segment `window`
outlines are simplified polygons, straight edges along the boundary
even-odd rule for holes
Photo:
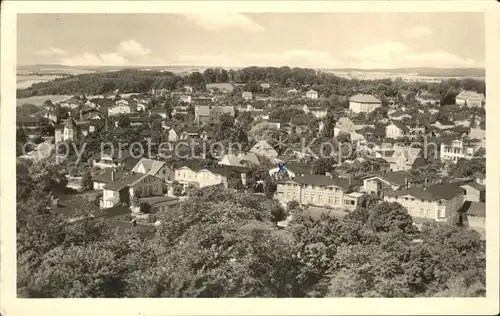
[[[425,217],[429,217],[430,213],[430,209],[426,209],[425,213]]]
[[[315,197],[315,193],[311,193],[311,201],[314,201]]]
[[[338,205],[339,203],[339,198],[337,197],[335,197],[335,205]]]
[[[291,197],[291,192],[287,192],[287,198],[290,199]]]
[[[304,199],[306,202],[308,198],[308,194],[306,193],[304,193]]]
[[[329,196],[328,200],[328,204],[332,204],[333,202],[333,197],[331,196]]]
[[[411,201],[414,201],[414,198],[410,198]]]
[[[420,208],[420,215],[423,216],[424,216],[424,209],[422,208]]]
[[[294,200],[298,200],[298,198],[297,193],[293,193],[293,198]]]
[[[318,202],[322,201],[322,195],[320,192],[318,195]]]
[[[154,186],[154,191],[158,191],[158,186],[159,185],[155,184],[154,184],[153,188]]]

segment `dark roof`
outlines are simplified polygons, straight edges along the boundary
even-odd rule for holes
[[[147,176],[147,174],[139,173],[126,173],[116,180],[104,186],[104,189],[116,191],[119,191],[131,185],[142,178]]]
[[[472,216],[485,217],[485,211],[486,207],[485,202],[477,202],[465,201],[463,205],[458,212],[465,213]]]
[[[428,200],[435,201],[443,199],[448,200],[460,194],[464,194],[464,189],[459,186],[455,184],[449,183],[443,184],[435,184],[430,186],[426,188],[420,187],[411,187],[408,189],[389,192],[386,194],[389,196],[397,196],[410,195],[419,198],[423,200]]]
[[[400,186],[405,185],[407,179],[411,183],[413,179],[414,181],[414,177],[410,174],[406,172],[402,171],[398,171],[396,172],[386,172],[388,173],[379,172],[375,173],[369,177],[376,176],[377,176],[389,182]]]
[[[314,167],[308,164],[295,163],[291,163],[289,164],[285,164],[285,168],[289,169],[290,170],[295,173],[300,174],[312,174],[314,169]]]
[[[135,165],[140,161],[140,158],[136,158],[129,156],[121,161],[122,163],[123,168],[128,171],[132,170]]]
[[[287,181],[293,181],[303,185],[326,186],[334,185],[344,189],[350,188],[349,179],[343,178],[337,178],[333,179],[333,178],[329,176],[319,175],[312,175],[306,174],[308,175],[301,176],[286,180],[280,181],[280,183]]]
[[[109,183],[112,182],[111,180],[111,176],[113,173],[113,177],[116,179],[120,178],[126,175],[127,174],[126,171],[124,171],[106,170],[106,171],[100,174],[96,175],[92,177],[92,181],[97,182]]]

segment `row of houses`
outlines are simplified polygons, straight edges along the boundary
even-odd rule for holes
[[[358,179],[327,175],[314,175],[307,167],[290,165],[285,167],[283,171],[271,173],[286,178],[279,181],[277,185],[276,198],[284,204],[294,200],[302,205],[307,205],[349,211],[354,209],[363,202],[364,197],[368,194],[373,194],[388,202],[396,202],[405,207],[416,222],[430,220],[455,224],[463,224],[468,221],[471,227],[484,228],[485,193],[484,176],[477,176],[475,180],[464,183],[445,183],[417,182],[410,172],[402,171],[377,173]],[[471,205],[474,211],[470,213]]]

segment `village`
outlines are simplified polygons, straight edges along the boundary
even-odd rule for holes
[[[396,90],[392,87],[370,93],[357,92],[339,99],[335,105],[322,92],[307,84],[290,89],[272,82],[257,81],[249,83],[208,83],[202,88],[184,85],[174,89],[152,88],[147,92],[122,94],[118,89],[112,93],[91,96],[77,95],[65,101],[53,103],[49,100],[29,114],[17,117],[18,139],[30,144],[27,153],[18,153],[18,161],[42,160],[61,155],[60,148],[85,145],[84,159],[66,151],[63,163],[68,193],[54,196],[55,207],[70,220],[75,220],[72,210],[74,201],[83,196],[93,204],[95,215],[114,221],[118,226],[138,229],[151,233],[158,224],[155,214],[177,207],[198,189],[220,186],[230,190],[243,191],[277,200],[286,208],[296,202],[318,220],[323,213],[341,218],[358,208],[374,201],[396,202],[406,208],[417,226],[424,222],[434,221],[470,227],[485,237],[485,95],[475,91],[463,90],[443,103],[443,96],[424,89]],[[135,142],[154,144],[153,148],[138,154],[132,147],[118,148],[117,143],[129,145]],[[275,224],[285,230],[294,215],[289,214]],[[109,141],[115,145],[104,150],[97,145]],[[216,143],[223,149],[206,151]],[[230,143],[239,144],[235,151]]]

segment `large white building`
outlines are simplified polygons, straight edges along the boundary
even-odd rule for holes
[[[482,146],[482,142],[479,140],[467,140],[467,141],[456,139],[450,142],[443,142],[441,145],[440,152],[441,162],[450,162],[455,163],[461,159],[472,159],[476,153]]]
[[[362,94],[358,94],[353,96],[349,99],[349,105],[351,112],[356,113],[363,113],[361,112],[368,113],[374,111],[374,110],[382,105],[380,100],[375,97],[371,95]]]
[[[484,103],[485,99],[485,98],[484,94],[480,94],[474,91],[467,91],[465,90],[461,92],[456,96],[456,104],[459,105],[465,105],[469,107],[482,107]]]
[[[458,219],[458,215],[457,211],[463,206],[464,202],[465,190],[454,184],[446,183],[448,184],[436,184],[426,187],[411,187],[405,190],[397,190],[390,192],[384,194],[384,201],[389,202],[397,202],[406,208],[411,216],[415,219],[431,219],[440,222],[456,223]]]

